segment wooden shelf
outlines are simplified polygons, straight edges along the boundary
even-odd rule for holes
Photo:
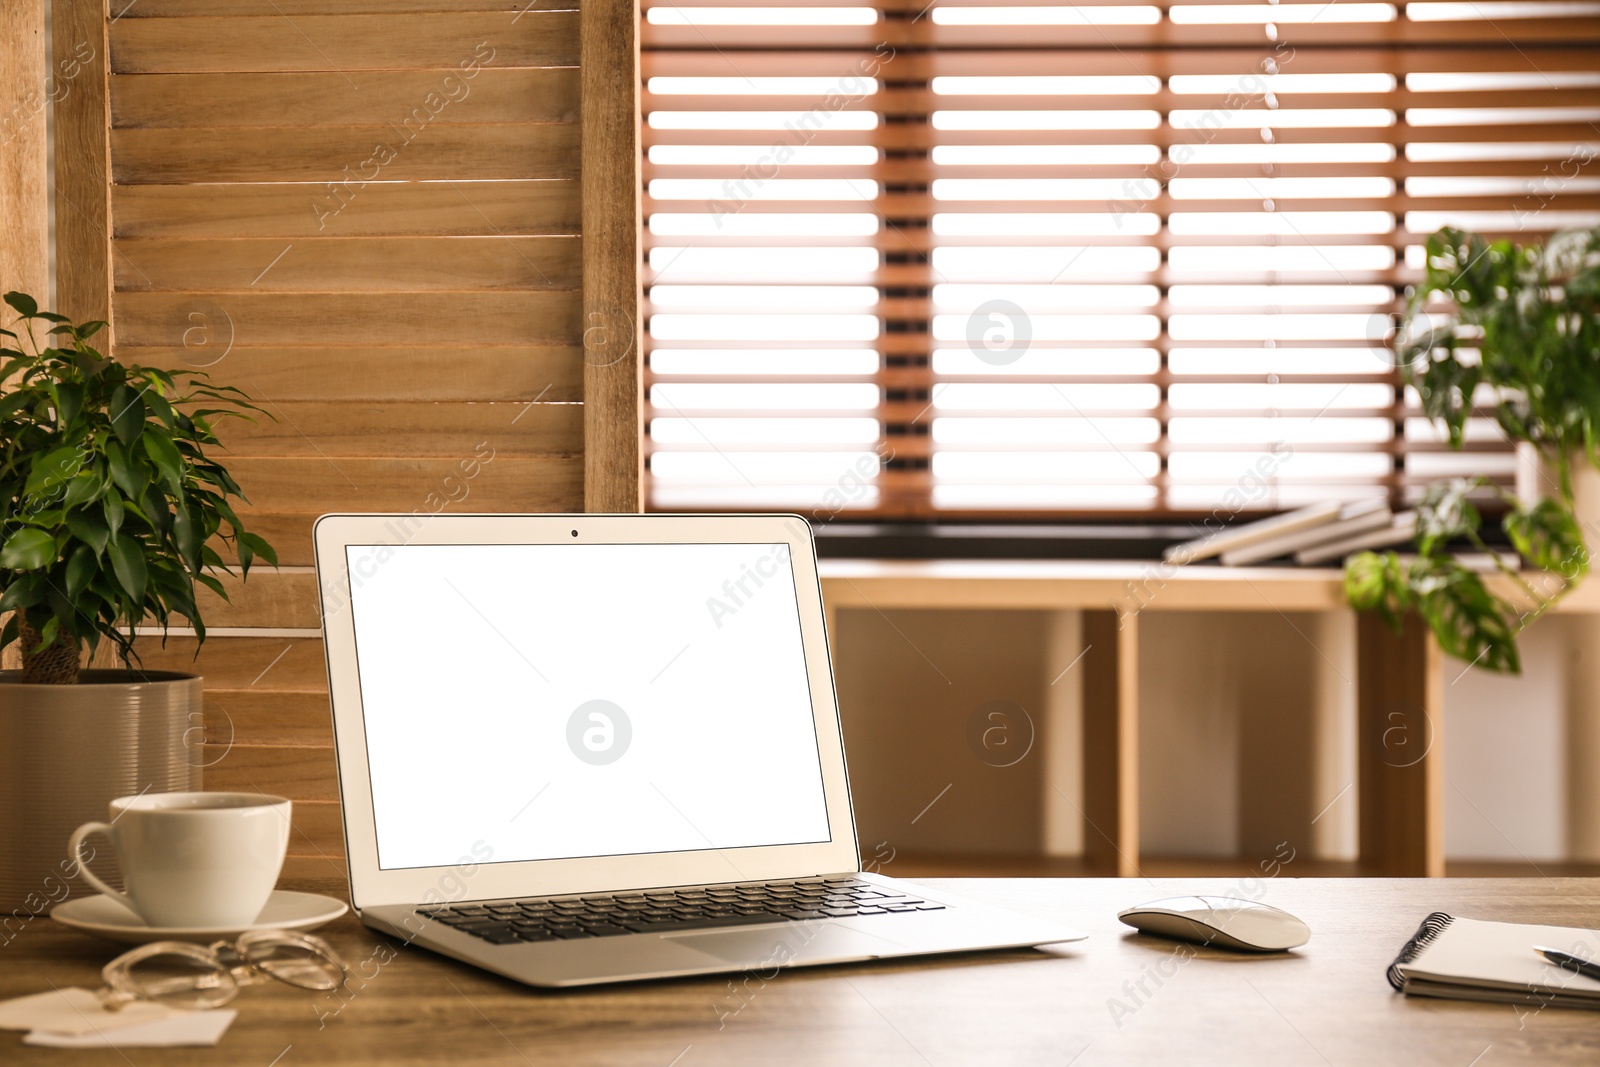
[[[1343,592],[1343,570],[1329,567],[1226,567],[1202,564],[1179,567],[1159,561],[909,561],[823,560],[818,565],[826,599],[833,607],[1037,609],[1115,609],[1121,614],[1154,611],[1349,611]],[[1550,609],[1557,612],[1600,613],[1600,582],[1585,582]],[[1519,603],[1527,598],[1510,578],[1492,574],[1487,583],[1497,593]],[[1530,571],[1524,578],[1537,589],[1550,583],[1550,576]]]
[[[828,560],[818,566],[831,635],[839,611],[938,610],[1080,611],[1084,636],[1082,765],[1085,859],[1028,861],[1040,873],[1134,876],[1169,867],[1141,854],[1139,838],[1139,621],[1143,612],[1349,612],[1338,568],[1174,566],[1154,561],[878,561]],[[1431,633],[1413,616],[1398,635],[1373,613],[1356,617],[1357,752],[1361,873],[1391,876],[1445,876],[1448,872],[1443,853],[1443,658]],[[1600,613],[1600,582],[1590,581],[1552,608],[1561,613]],[[1396,731],[1430,739],[1417,758],[1400,760],[1389,741]],[[1516,580],[1494,574],[1489,586],[1515,602],[1528,600]],[[1551,587],[1553,577],[1532,571],[1522,579],[1536,589]],[[1348,875],[1357,867],[1332,865],[1323,874]],[[937,865],[938,873],[968,873]],[[1008,866],[1002,873],[1021,873],[1022,867]]]

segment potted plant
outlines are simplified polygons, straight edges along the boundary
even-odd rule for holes
[[[119,363],[90,346],[105,322],[76,323],[39,309],[34,299],[12,291],[3,300],[19,317],[0,337],[0,613],[6,613],[0,647],[20,650],[21,670],[0,672],[0,911],[28,919],[70,892],[65,842],[76,824],[104,816],[108,800],[125,794],[199,788],[199,763],[187,743],[201,736],[201,679],[190,675],[139,670],[133,635],[140,625],[167,629],[179,616],[205,639],[195,586],[228,596],[216,574],[232,572],[214,546],[232,545],[242,574],[259,558],[276,565],[275,553],[260,537],[245,531],[229,499],[244,499],[237,484],[207,450],[218,447],[211,420],[258,411],[239,390],[210,384],[203,372],[161,370]],[[86,670],[81,664],[106,640],[114,646],[123,670]]]
[[[1590,487],[1600,466],[1600,229],[1559,234],[1542,246],[1495,241],[1446,227],[1427,239],[1425,280],[1411,294],[1395,344],[1404,379],[1418,391],[1424,413],[1443,424],[1454,447],[1462,446],[1469,418],[1488,391],[1499,427],[1521,450],[1535,454],[1548,476],[1514,496],[1483,478],[1458,479],[1429,488],[1420,504],[1415,557],[1404,559],[1394,552],[1357,554],[1346,563],[1346,592],[1353,607],[1379,611],[1397,628],[1404,613],[1416,611],[1448,654],[1491,670],[1520,673],[1516,635],[1582,579],[1590,567],[1583,527],[1597,522]],[[1532,580],[1494,554],[1500,568],[1521,590],[1520,604],[1494,594],[1479,575],[1454,559],[1447,546],[1464,541],[1486,552],[1478,500],[1486,495],[1505,506],[1501,526],[1510,544],[1540,576]]]

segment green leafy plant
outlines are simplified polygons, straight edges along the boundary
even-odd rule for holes
[[[231,544],[244,575],[258,557],[276,566],[276,553],[262,538],[245,530],[229,499],[245,500],[240,488],[206,450],[220,446],[211,426],[214,419],[261,413],[239,389],[213,385],[201,371],[169,371],[124,364],[103,355],[88,343],[105,322],[73,323],[63,316],[41,311],[33,297],[10,291],[3,300],[20,317],[0,333],[0,496],[5,508],[0,541],[0,612],[12,612],[0,634],[0,648],[20,642],[24,682],[74,683],[85,648],[92,654],[103,637],[112,641],[125,664],[136,660],[132,628],[151,621],[165,632],[176,615],[188,620],[202,642],[206,633],[195,598],[196,583],[227,599],[217,573],[233,574],[213,543]]]
[[[1419,505],[1414,558],[1405,561],[1396,553],[1359,553],[1346,563],[1346,597],[1357,609],[1377,611],[1396,628],[1407,611],[1415,611],[1430,627],[1446,653],[1492,670],[1520,673],[1516,635],[1588,574],[1589,556],[1573,507],[1572,462],[1600,465],[1600,229],[1553,236],[1545,245],[1518,245],[1446,228],[1427,239],[1425,280],[1412,291],[1395,345],[1404,380],[1418,391],[1424,413],[1442,423],[1454,448],[1462,445],[1482,386],[1492,393],[1494,418],[1512,441],[1531,444],[1556,472],[1555,495],[1524,502],[1482,478],[1452,480],[1430,488]],[[1521,606],[1491,592],[1480,574],[1461,565],[1447,549],[1460,540],[1488,552],[1480,533],[1483,517],[1473,498],[1487,495],[1505,505],[1501,526],[1510,544],[1530,565],[1555,577],[1555,587],[1540,591],[1496,553],[1493,557],[1526,598]]]

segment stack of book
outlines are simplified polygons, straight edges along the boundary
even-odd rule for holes
[[[1337,562],[1359,551],[1383,549],[1410,542],[1415,534],[1417,517],[1415,510],[1394,514],[1382,500],[1366,500],[1353,503],[1326,502],[1239,526],[1222,529],[1195,540],[1172,546],[1163,553],[1166,561],[1182,564],[1217,557],[1226,566],[1250,565],[1288,557],[1301,566]]]

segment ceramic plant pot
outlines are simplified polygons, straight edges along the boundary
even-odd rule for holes
[[[178,673],[119,670],[83,670],[78,685],[22,684],[19,671],[0,671],[0,944],[10,940],[22,927],[64,899],[88,893],[67,857],[68,836],[83,822],[105,819],[109,800],[145,792],[195,791],[201,789],[202,678]],[[113,858],[103,854],[89,866],[105,880],[121,884]]]

